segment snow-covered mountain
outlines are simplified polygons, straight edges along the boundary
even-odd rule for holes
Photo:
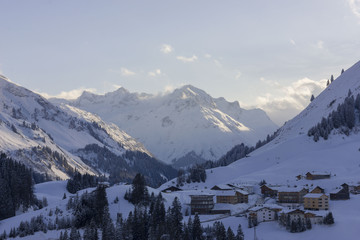
[[[152,157],[151,153],[140,143],[113,124],[107,124],[95,115],[65,104],[57,106],[51,103],[39,95],[15,84],[5,77],[0,75],[0,150],[6,153],[14,159],[23,162],[37,172],[45,173],[52,178],[66,179],[74,170],[84,173],[94,174],[101,173],[108,173],[112,170],[123,171],[131,178],[132,172],[146,170],[151,173],[151,167],[145,165],[152,165],[160,172],[153,175],[142,173],[157,180],[169,175],[164,169],[170,168]],[[175,170],[170,170],[173,175]]]
[[[261,109],[246,110],[241,108],[238,102],[228,102],[223,98],[213,98],[205,92],[187,84],[169,94],[157,95],[131,93],[124,88],[102,95],[85,92],[77,99],[69,103],[74,106],[99,115],[108,122],[113,122],[140,141],[160,160],[180,166],[188,165],[197,161],[216,160],[237,144],[244,143],[248,145],[253,145],[259,140],[274,132],[278,128]]]
[[[206,187],[210,187],[216,184],[236,182],[258,182],[264,178],[268,183],[293,185],[308,184],[314,183],[308,180],[297,180],[295,176],[311,171],[328,172],[332,174],[331,180],[319,180],[324,188],[329,190],[340,185],[345,182],[349,184],[357,184],[360,180],[360,153],[359,149],[360,145],[360,116],[359,111],[355,109],[356,117],[355,126],[350,132],[349,136],[345,135],[338,129],[333,129],[327,141],[322,138],[317,142],[307,135],[310,128],[321,122],[322,118],[326,118],[332,111],[336,110],[338,105],[344,102],[345,98],[349,96],[349,90],[351,91],[351,95],[355,97],[360,93],[360,62],[358,62],[335,80],[298,115],[280,128],[278,136],[271,142],[251,153],[249,157],[241,159],[225,167],[215,168],[207,171],[208,174],[206,183],[197,184],[196,188]],[[162,186],[164,187],[172,183],[171,182]]]

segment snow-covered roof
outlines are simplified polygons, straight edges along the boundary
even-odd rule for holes
[[[327,172],[313,171],[309,172],[311,171],[307,172],[308,173],[312,174],[313,175],[329,175],[331,174]]]
[[[321,193],[309,193],[305,195],[304,198],[319,198],[324,195],[327,197],[329,197],[325,194]]]
[[[226,184],[218,184],[216,185],[212,188],[217,187],[224,190],[232,190],[233,188]]]
[[[235,196],[236,194],[236,192],[238,192],[244,195],[249,195],[249,193],[245,191],[241,190],[232,190],[228,191],[230,190],[220,191],[216,190],[213,190],[209,191],[209,192],[217,196]]]
[[[304,189],[304,187],[274,187],[276,188],[271,188],[278,191],[279,192],[298,192]]]
[[[249,211],[253,211],[255,212],[260,210],[264,208],[272,210],[281,209],[283,209],[283,207],[276,204],[263,204],[265,205],[260,205],[249,209]]]

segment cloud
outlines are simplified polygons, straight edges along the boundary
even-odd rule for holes
[[[148,76],[153,77],[160,76],[162,74],[160,69],[156,69],[156,70],[148,72]]]
[[[125,68],[121,68],[121,75],[124,76],[132,76],[136,74],[135,72],[128,70],[130,69]]]
[[[79,97],[85,91],[93,93],[96,93],[97,91],[96,89],[92,88],[77,88],[79,89],[75,89],[68,91],[63,91],[56,95],[49,95],[51,94],[36,92],[39,94],[48,99],[51,98],[59,98],[71,100],[69,99],[75,99]]]
[[[319,40],[316,45],[318,47],[316,48],[323,49],[324,47],[324,42],[320,40]]]
[[[310,103],[310,99],[312,94],[317,95],[325,88],[327,79],[324,79],[319,81],[315,81],[308,78],[304,78],[292,83],[291,85],[280,88],[276,94],[268,93],[264,95],[257,98],[256,102],[256,106],[266,111],[272,120],[279,125],[282,125],[286,121],[290,119],[296,115],[302,110]]]
[[[360,0],[348,0],[349,5],[351,10],[356,17],[360,18]]]
[[[292,39],[290,39],[290,43],[295,46],[296,46],[296,42]]]
[[[210,58],[213,57],[209,54],[205,54],[204,57],[206,58]]]
[[[172,52],[174,51],[172,50],[174,50],[172,46],[168,44],[163,44],[160,49],[160,51],[164,53],[164,54],[168,54]]]
[[[235,76],[235,79],[240,79],[240,78],[242,75],[243,74],[239,71],[238,71]]]
[[[176,58],[181,61],[185,63],[189,62],[193,62],[197,60],[198,59],[196,55],[194,55],[191,57],[177,56]]]

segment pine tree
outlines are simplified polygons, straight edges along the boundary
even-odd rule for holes
[[[331,80],[330,78],[331,84],[334,80],[334,79],[333,75],[331,75]]]
[[[244,233],[243,233],[241,224],[239,224],[238,227],[237,231],[236,240],[244,240]]]
[[[182,234],[182,220],[183,218],[181,210],[181,204],[177,197],[175,197],[175,199],[173,201],[172,206],[170,210],[170,220],[172,227],[172,232],[169,234],[175,239],[180,239]]]
[[[312,94],[310,99],[311,103],[315,98],[313,94]]]
[[[109,210],[108,206],[106,205],[105,204],[104,210],[102,222],[103,222],[102,229],[102,240],[113,240],[115,237],[115,231],[114,226],[110,217]]]
[[[327,82],[326,86],[329,86],[330,83],[328,79]]]
[[[192,239],[195,240],[201,240],[202,234],[203,234],[203,230],[200,222],[200,218],[199,218],[198,214],[195,214],[194,219],[192,226],[192,230],[191,228],[192,234]],[[189,227],[189,224],[188,225]]]
[[[344,73],[344,69],[342,69],[341,72],[342,75]]]
[[[310,230],[311,228],[312,230],[312,224],[310,219],[308,217],[306,220],[306,229]]]
[[[227,240],[235,240],[235,236],[231,228],[229,227],[228,226],[227,233]]]
[[[334,224],[334,220],[332,212],[329,212],[325,217],[323,222],[325,223],[323,224],[329,225]]]
[[[70,235],[69,240],[81,240],[81,236],[78,230],[77,231],[75,227],[72,227],[70,233]]]

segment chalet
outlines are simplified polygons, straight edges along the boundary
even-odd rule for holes
[[[314,224],[322,224],[323,222],[323,216],[321,216],[312,212],[308,212],[307,210],[304,215],[306,219],[310,219],[311,223]]]
[[[330,200],[345,200],[350,199],[349,188],[349,186],[345,183],[340,186],[343,187],[339,190],[333,191],[335,192],[330,193]]]
[[[326,195],[322,193],[309,193],[304,196],[304,209],[313,210],[328,210],[329,208],[329,197]]]
[[[278,189],[278,202],[281,203],[303,203],[303,199],[304,195],[308,193],[308,190],[304,188],[296,187],[290,188],[292,187],[285,188],[287,187],[283,187]]]
[[[167,188],[161,191],[161,192],[165,193],[169,193],[178,191],[182,191],[183,190],[175,186],[171,186]]]
[[[314,224],[322,224],[323,222],[323,216],[316,214],[313,212],[305,211],[298,209],[294,209],[296,210],[284,210],[280,212],[280,215],[279,220],[285,225],[288,218],[291,220],[289,221],[296,221],[300,218],[303,222],[306,219],[310,219],[311,223]]]
[[[286,223],[287,219],[290,219],[290,221],[297,221],[298,219],[305,220],[305,211],[298,209],[290,209],[292,210],[287,209],[280,212],[280,221],[283,221],[284,226]]]
[[[306,179],[309,180],[327,179],[329,179],[331,175],[329,173],[313,172],[307,172],[306,175]]]
[[[261,188],[261,192],[264,196],[265,197],[276,197],[278,193],[278,192],[277,188],[265,185],[262,185]]]
[[[312,190],[311,189],[310,193],[325,193],[325,190],[322,188],[318,186],[317,186]]]
[[[194,213],[203,214],[211,214],[211,211],[214,207],[214,202],[213,198],[215,196],[211,194],[203,194],[201,195],[190,195],[191,199],[191,204],[190,202],[191,208],[191,214],[196,214]]]
[[[231,188],[232,186],[234,190],[239,189],[245,191],[250,194],[254,194],[255,192],[254,185],[250,184],[241,184],[234,183],[230,184],[226,184],[229,185]]]
[[[225,191],[217,192],[216,190],[216,203],[226,203],[231,204],[244,203],[248,203],[248,195],[250,195],[246,192],[241,190],[233,190],[231,191]]]
[[[211,188],[211,190],[222,191],[229,191],[233,190],[233,187],[232,187],[227,184],[218,184],[220,185],[216,185]]]
[[[256,216],[257,222],[274,221],[278,220],[278,213],[283,209],[280,207],[275,208],[263,206],[257,206],[259,207],[254,207],[250,209],[249,210],[249,216],[252,216],[250,217],[255,218]]]

